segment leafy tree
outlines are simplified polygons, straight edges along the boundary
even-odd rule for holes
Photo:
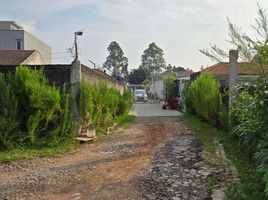
[[[165,60],[163,57],[163,50],[156,45],[155,43],[151,43],[149,46],[149,48],[144,51],[142,56],[140,68],[143,68],[147,70],[147,77],[150,78],[151,78],[151,76],[160,72],[167,67],[166,66]]]
[[[245,33],[242,32],[240,28],[236,25],[230,22],[228,18],[229,40],[228,42],[232,45],[232,48],[238,48],[239,52],[239,56],[242,61],[249,62],[253,62],[259,64],[261,67],[264,75],[263,64],[267,63],[267,59],[263,60],[264,55],[267,56],[267,52],[263,51],[263,46],[267,46],[268,42],[268,20],[267,13],[266,9],[261,8],[258,3],[258,17],[255,19],[256,25],[251,26],[255,29],[258,36],[254,39],[249,36]],[[228,52],[220,48],[215,44],[210,44],[210,49],[206,48],[203,49],[199,49],[199,51],[210,58],[215,61],[220,61],[229,57]]]
[[[128,58],[124,56],[124,52],[116,41],[112,41],[107,49],[108,50],[110,54],[106,59],[105,64],[104,62],[103,67],[109,70],[112,70],[112,75],[115,76],[123,76],[125,77],[127,73],[128,63]]]
[[[170,70],[173,68],[171,64],[168,64],[167,68],[165,69]]]
[[[172,72],[162,78],[163,81],[165,85],[165,93],[166,99],[170,97],[173,97],[177,95],[176,92],[177,94],[176,82],[175,84],[176,77],[176,73],[174,72]]]
[[[144,80],[148,79],[147,78],[147,77],[146,73],[147,74],[146,70],[142,69],[144,68],[141,68],[137,69],[133,69],[130,73],[128,77],[128,82],[131,84],[143,84]]]

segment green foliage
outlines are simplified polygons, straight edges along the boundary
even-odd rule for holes
[[[101,133],[105,132],[110,125],[115,121],[116,117],[126,114],[129,110],[131,106],[131,96],[130,92],[126,91],[121,95],[117,89],[108,87],[107,82],[102,82],[95,84],[90,84],[82,80],[80,87],[79,106],[82,129],[82,131],[86,131],[87,129],[94,128],[96,129],[97,133]]]
[[[128,60],[128,58],[124,56],[124,52],[116,41],[112,41],[107,49],[108,50],[110,54],[109,55],[106,59],[105,63],[103,65],[104,68],[110,69],[113,71],[113,75],[116,76],[124,76],[124,78],[127,74]]]
[[[183,117],[186,121],[193,129],[202,142],[205,154],[205,159],[211,164],[215,164],[220,163],[216,154],[215,153],[215,146],[214,139],[217,138],[221,144],[223,144],[226,154],[227,158],[231,160],[234,164],[239,174],[239,182],[228,183],[226,186],[226,191],[227,199],[234,200],[263,200],[267,199],[264,193],[264,186],[261,175],[257,173],[254,164],[247,157],[247,156],[243,150],[238,149],[238,145],[237,140],[235,140],[234,136],[223,130],[220,130],[209,124],[203,122],[198,118],[192,115],[186,114]],[[219,168],[221,165],[218,165]]]
[[[73,137],[74,131],[74,125],[71,112],[70,113],[71,98],[64,87],[62,91],[54,86],[49,86],[47,80],[43,75],[42,71],[32,70],[26,67],[21,66],[16,69],[16,74],[0,75],[0,87],[1,91],[0,98],[0,141],[2,150],[11,149],[22,145],[27,146],[43,146],[45,147],[58,145],[59,141],[67,140]]]
[[[7,149],[12,149],[15,145],[15,140],[21,137],[21,134],[19,130],[19,120],[18,105],[18,101],[15,95],[14,86],[13,88],[11,84],[13,81],[14,76],[13,78],[9,73],[5,78],[4,74],[0,74],[0,92],[1,90],[0,97],[0,150]]]
[[[186,88],[184,93],[187,109],[189,108],[191,112],[193,112],[198,116],[208,121],[213,124],[217,123],[219,118],[220,100],[220,95],[219,91],[220,87],[219,83],[211,76],[213,75],[205,74],[201,74],[196,80],[192,82],[190,86]]]
[[[128,82],[131,84],[143,84],[143,81],[147,79],[147,73],[145,69],[141,68],[137,69],[133,69],[128,76]]]
[[[268,142],[268,114],[267,116],[268,108],[268,85],[267,80],[263,79],[259,79],[256,81],[247,83],[241,85],[237,87],[237,94],[234,100],[232,111],[232,115],[234,127],[232,133],[236,135],[239,139],[242,149],[247,152],[251,159],[254,157],[258,165],[258,170],[263,176],[263,180],[266,184],[265,192],[268,195]]]
[[[171,72],[171,73],[163,77],[163,81],[165,85],[166,94],[166,98],[171,97],[173,97],[177,95],[177,90],[175,81],[176,79],[176,74],[175,72]]]
[[[149,48],[144,51],[142,56],[140,68],[142,68],[146,70],[147,76],[150,80],[151,76],[160,72],[167,67],[163,56],[163,50],[160,48],[153,42],[154,43],[149,44]]]
[[[229,115],[228,108],[222,103],[220,103],[219,116],[219,123],[223,129],[224,128],[225,130],[229,130]]]

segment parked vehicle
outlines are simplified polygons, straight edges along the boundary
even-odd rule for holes
[[[170,99],[165,101],[162,106],[162,109],[168,109],[177,110],[181,110],[182,108],[182,101],[179,96],[175,96],[177,97],[170,98]]]
[[[134,91],[134,96],[133,94],[134,98],[134,102],[142,102],[146,103],[148,101],[148,97],[145,90],[139,89],[138,89]]]

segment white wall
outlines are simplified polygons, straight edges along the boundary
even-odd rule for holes
[[[36,50],[38,51],[45,62],[47,64],[51,64],[51,60],[52,52],[51,47],[37,38],[25,31],[24,32],[24,50]]]
[[[157,80],[159,81],[154,81],[150,86],[150,90],[152,94],[155,94],[155,92],[160,99],[164,99],[164,94],[163,96],[164,92],[164,84],[162,80]]]

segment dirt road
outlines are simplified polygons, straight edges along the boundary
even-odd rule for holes
[[[159,108],[159,104],[151,105],[142,104],[140,105],[135,105],[134,113],[140,110],[149,109],[145,116],[138,116],[136,122],[123,130],[119,130],[110,137],[112,138],[104,142],[83,145],[76,151],[53,158],[41,158],[37,159],[12,162],[0,166],[0,200],[9,199],[40,199],[64,200],[66,199],[121,200],[134,199],[132,200],[147,199],[171,199],[175,200],[186,199],[211,199],[210,194],[206,187],[207,180],[210,175],[214,173],[214,169],[209,167],[203,162],[201,157],[202,149],[200,142],[195,138],[191,130],[175,112],[170,116],[161,117],[157,116],[151,116],[147,113],[150,112],[154,115],[154,110]]]

